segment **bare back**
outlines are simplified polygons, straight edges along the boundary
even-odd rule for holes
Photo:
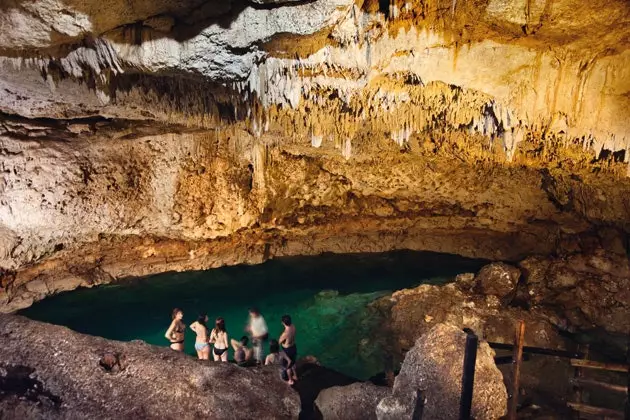
[[[218,349],[226,349],[229,347],[228,342],[228,336],[226,331],[221,331],[216,328],[212,330],[210,338],[210,342],[214,343],[214,347]]]
[[[206,343],[208,342],[208,338],[207,333],[208,335],[207,327],[196,321],[189,327],[197,334],[196,341],[198,343]]]
[[[285,329],[281,336],[279,340],[282,346],[282,347],[286,348],[291,347],[296,344],[295,343],[295,338],[296,330],[294,325],[289,325],[291,326],[285,326]]]

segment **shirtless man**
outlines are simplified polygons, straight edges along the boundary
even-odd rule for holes
[[[264,318],[256,307],[254,307],[249,310],[250,320],[247,329],[252,337],[252,342],[254,349],[254,357],[257,364],[262,364],[264,360],[264,352],[263,347],[268,337],[268,329]]]
[[[295,367],[297,359],[297,348],[295,342],[295,338],[296,330],[289,315],[282,315],[282,325],[284,326],[284,330],[279,339],[279,341],[283,348],[283,352],[287,355],[291,363],[287,363],[286,369],[290,384],[298,380]]]
[[[165,338],[169,340],[170,344],[170,348],[176,351],[184,351],[184,341],[185,325],[182,320],[183,318],[183,312],[180,308],[175,308],[172,312],[172,321],[170,325],[165,334]]]
[[[210,347],[208,341],[208,330],[206,325],[208,318],[206,314],[201,314],[198,318],[190,327],[196,334],[195,350],[197,351],[198,358],[202,360],[209,360],[210,351]]]

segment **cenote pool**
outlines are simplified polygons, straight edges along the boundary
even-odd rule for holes
[[[291,314],[298,329],[297,343],[300,356],[313,355],[324,365],[359,379],[366,379],[384,369],[385,363],[375,332],[379,322],[378,314],[367,307],[369,303],[398,289],[413,287],[422,283],[442,283],[460,272],[477,271],[485,262],[480,260],[472,260],[450,255],[405,251],[377,254],[323,255],[312,257],[296,257],[280,258],[255,266],[240,265],[205,271],[162,274],[89,289],[82,289],[53,296],[19,313],[33,319],[66,326],[79,332],[124,341],[139,339],[155,345],[168,346],[164,333],[170,322],[170,314],[173,307],[184,309],[184,322],[189,326],[200,312],[207,312],[212,323],[217,316],[224,316],[230,338],[240,338],[243,334],[249,306],[258,306],[268,322],[271,338],[278,337],[281,331],[280,317],[285,313]],[[186,352],[193,355],[194,333],[188,329],[186,336]]]

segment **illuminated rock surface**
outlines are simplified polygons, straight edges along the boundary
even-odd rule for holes
[[[124,343],[76,333],[66,328],[37,322],[14,316],[0,315],[0,333],[3,338],[0,344],[0,410],[11,418],[57,418],[80,419],[109,418],[260,418],[264,419],[297,418],[300,408],[299,396],[281,380],[275,369],[252,370],[238,367],[232,364],[206,364],[180,353],[139,342]]]
[[[244,262],[257,263],[273,256],[333,252],[381,251],[406,248],[509,261],[556,252],[561,243],[602,236],[597,232],[604,225],[623,241],[630,224],[630,183],[626,177],[630,134],[630,53],[628,47],[630,8],[625,1],[454,1],[388,2],[350,0],[218,2],[113,2],[105,9],[97,2],[14,0],[0,7],[0,204],[0,311],[13,311],[55,292],[132,276],[172,270],[200,269]]]

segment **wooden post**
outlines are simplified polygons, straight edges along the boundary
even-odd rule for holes
[[[520,320],[516,328],[513,361],[514,365],[513,374],[512,392],[511,399],[509,403],[508,418],[510,420],[517,420],[517,412],[519,397],[519,383],[524,341],[525,325],[524,321]]]
[[[460,400],[459,420],[469,420],[471,416],[474,380],[476,360],[478,340],[478,337],[472,332],[468,332],[466,339],[464,359],[462,379],[462,386]]]
[[[626,397],[625,416],[625,420],[630,420],[630,370],[628,371],[627,380],[627,393]],[[626,358],[626,362],[630,367],[630,332],[628,333],[627,346]]]
[[[575,378],[574,387],[574,396],[576,404],[582,404],[583,400],[582,387],[583,383],[579,382],[583,379],[584,375],[583,371],[581,367],[575,367],[574,372],[574,380]],[[589,346],[588,344],[584,346],[584,359],[588,359]],[[575,418],[578,420],[581,418],[581,414],[579,411],[575,411]],[[582,346],[578,346],[578,351],[581,351],[583,349]]]

